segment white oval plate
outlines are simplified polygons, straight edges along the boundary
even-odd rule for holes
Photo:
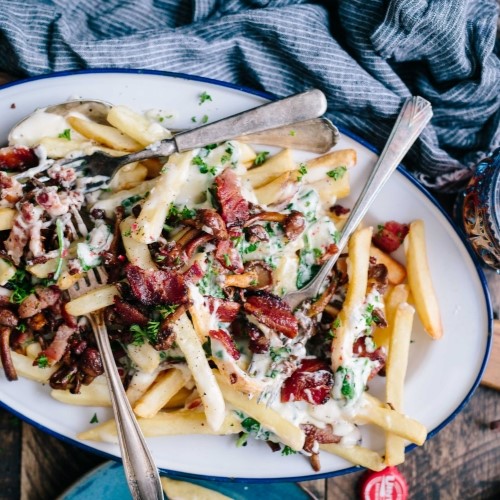
[[[414,332],[406,384],[405,413],[427,425],[431,436],[453,419],[462,408],[479,382],[489,351],[491,336],[491,310],[483,275],[447,217],[424,190],[410,177],[400,169],[391,179],[370,211],[367,220],[370,225],[393,219],[403,222],[418,218],[425,220],[430,264],[443,317],[445,334],[443,340],[431,341],[418,323]],[[258,105],[266,101],[265,95],[230,85],[201,78],[146,71],[120,70],[98,70],[75,73],[64,73],[10,84],[0,89],[0,144],[4,144],[9,131],[15,123],[36,108],[61,102],[74,97],[101,99],[117,104],[125,104],[142,111],[157,107],[175,116],[166,122],[174,128],[193,127],[192,116],[199,121],[205,114],[212,121]],[[254,481],[315,479],[357,470],[343,460],[327,453],[321,453],[322,472],[315,474],[306,458],[300,455],[286,456],[271,452],[264,442],[252,442],[245,448],[236,448],[234,437],[200,436],[180,436],[148,439],[149,444],[158,466],[165,471],[179,474]],[[26,420],[48,432],[82,447],[115,458],[119,456],[118,445],[78,441],[75,434],[91,426],[90,421],[95,413],[101,422],[111,417],[111,411],[102,408],[72,407],[57,402],[49,396],[50,388],[24,379],[10,383],[0,374],[0,400],[3,405]],[[348,201],[351,205],[377,156],[369,146],[345,131],[337,148],[352,147],[358,151],[358,164],[352,172],[353,193]],[[364,429],[364,444],[382,449],[382,441],[377,435]],[[199,95],[206,90],[213,99],[200,106]],[[296,152],[296,160],[302,161],[311,155]],[[371,383],[371,389],[377,391],[377,383]]]

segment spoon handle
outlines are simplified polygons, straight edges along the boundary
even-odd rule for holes
[[[325,113],[327,107],[326,96],[319,89],[313,89],[308,91],[269,103],[195,129],[178,134],[174,138],[178,151],[186,151],[209,144],[222,142],[229,139],[283,126],[302,121],[319,117]]]
[[[304,301],[317,295],[322,284],[329,274],[346,244],[350,236],[358,226],[376,197],[391,175],[432,117],[432,108],[430,103],[421,97],[415,96],[406,100],[402,108],[392,131],[386,144],[342,230],[340,238],[337,244],[338,252],[325,263],[311,283],[306,287],[298,291],[289,294],[284,298],[293,309]]]

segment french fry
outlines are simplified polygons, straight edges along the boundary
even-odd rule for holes
[[[37,342],[31,342],[26,348],[25,352],[26,356],[33,360],[34,361],[38,356],[42,350],[42,349],[41,345]]]
[[[409,288],[407,284],[400,284],[390,289],[385,296],[385,315],[388,325],[386,328],[376,328],[373,335],[376,345],[385,347],[388,351],[390,340],[393,334],[393,330],[396,312],[400,304],[406,303],[408,301],[409,293]]]
[[[322,182],[329,178],[335,181],[334,177],[338,177],[338,180],[341,180],[347,172],[343,169],[349,169],[355,166],[357,159],[356,151],[351,149],[345,149],[331,152],[321,156],[313,158],[305,162],[307,169],[307,173],[305,177],[306,182],[311,183]],[[339,169],[332,178],[329,174],[327,175],[335,169]]]
[[[120,293],[115,285],[104,285],[90,291],[83,295],[72,300],[65,305],[66,311],[69,314],[75,316],[82,316],[114,304],[114,296],[120,296]]]
[[[241,423],[237,417],[231,412],[225,414],[222,424],[218,431],[214,431],[208,424],[205,414],[198,411],[179,410],[171,412],[159,412],[152,418],[148,419],[138,418],[138,422],[145,437],[155,437],[173,435],[205,434],[212,435],[222,435],[235,434],[242,431]],[[78,439],[85,440],[113,442],[118,443],[115,419],[112,419],[78,434]]]
[[[391,407],[400,412],[403,412],[403,404],[404,382],[407,369],[409,349],[414,315],[415,311],[414,308],[406,303],[402,303],[398,305],[395,313],[388,355],[386,361],[386,400]],[[404,439],[391,433],[386,433],[386,449],[385,460],[387,465],[397,465],[404,462]]]
[[[137,223],[136,218],[129,216],[121,222],[120,229],[123,243],[127,257],[130,263],[145,270],[158,269],[152,258],[148,247],[146,244],[139,242],[132,237],[132,229]]]
[[[278,177],[266,184],[258,188],[254,191],[259,203],[265,205],[269,205],[278,204],[293,197],[300,187],[300,184],[290,175],[294,172],[285,172]]]
[[[267,159],[262,166],[256,167],[248,170],[243,178],[250,183],[253,188],[258,188],[268,183],[282,174],[296,169],[297,167],[293,159],[291,149],[284,149],[275,155]]]
[[[155,349],[148,343],[137,346],[131,343],[127,347],[127,352],[133,363],[143,372],[151,374],[157,370],[161,361],[160,352]]]
[[[170,132],[157,123],[152,123],[144,116],[136,112],[125,106],[113,106],[109,112],[107,118],[108,122],[122,132],[136,141],[143,146],[147,146],[155,142],[171,137]]]
[[[223,396],[215,378],[211,370],[201,343],[193,326],[189,318],[184,314],[172,325],[176,335],[176,343],[183,353],[190,369],[203,404],[208,423],[215,432],[220,428],[224,420],[225,410],[225,405]]]
[[[167,402],[163,409],[165,410],[169,410],[182,408],[185,404],[187,398],[193,393],[193,389],[188,389],[187,387],[183,387]]]
[[[14,276],[16,272],[16,268],[9,262],[3,259],[0,259],[0,286],[4,285]]]
[[[397,411],[384,407],[380,401],[367,393],[363,393],[363,404],[355,418],[355,422],[362,423],[368,422],[378,426],[386,431],[396,435],[418,445],[422,445],[426,441],[427,432],[426,428],[419,422]]]
[[[151,418],[159,412],[168,402],[185,384],[191,375],[187,375],[185,370],[172,369],[160,373],[154,383],[136,403],[133,409],[136,414],[140,417],[147,418]]]
[[[127,398],[133,408],[136,402],[140,399],[154,382],[159,374],[158,370],[155,370],[149,373],[141,370],[137,370],[132,377],[128,385],[126,392]]]
[[[84,155],[89,155],[97,151],[103,152],[112,156],[122,156],[128,153],[124,151],[119,151],[99,145],[88,140],[80,139],[74,139],[68,140],[63,138],[51,137],[45,137],[40,140],[40,145],[44,147],[48,158],[57,159],[64,158],[69,154],[75,152],[80,152]]]
[[[350,178],[348,170],[341,178],[337,179],[326,177],[322,181],[318,181],[310,184],[314,189],[316,189],[323,203],[329,205],[334,205],[337,199],[347,197],[350,193]]]
[[[355,465],[359,465],[368,469],[375,471],[381,471],[387,466],[380,454],[368,448],[360,446],[344,446],[340,444],[331,443],[333,444],[320,444],[320,449],[327,452],[334,454],[350,462]]]
[[[116,128],[106,125],[101,124],[75,116],[68,116],[66,119],[73,129],[83,136],[89,139],[113,149],[129,152],[134,152],[141,149],[141,145],[139,143]]]
[[[120,168],[114,175],[109,184],[109,189],[115,192],[131,189],[142,183],[146,178],[148,174],[148,168],[141,163],[134,162]]]
[[[132,236],[137,242],[149,244],[157,241],[162,231],[164,223],[170,204],[174,202],[179,192],[187,180],[189,169],[193,156],[193,152],[189,151],[185,153],[175,154],[170,156],[160,175],[156,180],[155,186],[151,189],[138,218],[136,227],[132,229]]]
[[[138,196],[143,196],[153,188],[156,184],[156,179],[152,179],[145,181],[131,189],[123,190],[112,194],[107,198],[97,201],[92,207],[92,209],[97,209],[104,210],[107,216],[111,219],[114,215],[116,208],[122,204],[126,200]]]
[[[443,334],[442,322],[439,307],[432,280],[428,262],[425,238],[424,224],[422,220],[416,220],[410,224],[410,230],[404,242],[405,254],[406,252],[408,280],[415,305],[417,313],[426,331],[432,338],[437,339],[441,338]]]
[[[14,219],[18,211],[12,208],[2,207],[4,208],[0,208],[0,231],[9,230],[12,228]]]
[[[82,406],[90,406],[107,407],[111,406],[111,401],[108,387],[106,382],[97,384],[95,379],[90,385],[82,385],[79,394],[73,394],[69,391],[65,390],[51,390],[51,396],[58,401],[67,404]],[[101,377],[105,377],[103,374]]]
[[[17,374],[25,378],[44,384],[48,382],[53,373],[57,370],[58,366],[56,365],[50,366],[45,368],[41,368],[37,366],[33,366],[33,359],[11,350],[11,358]]]
[[[305,436],[304,431],[287,420],[277,412],[263,404],[257,403],[256,398],[250,399],[236,389],[219,374],[215,374],[225,400],[238,410],[258,421],[262,427],[276,434],[284,444],[289,446],[296,451],[302,450],[305,440]]]
[[[169,499],[174,500],[230,500],[232,499],[216,491],[188,482],[176,480],[165,477],[160,478],[163,490]]]
[[[390,255],[384,252],[378,248],[372,245],[370,249],[370,256],[375,258],[377,261],[377,263],[383,264],[387,267],[388,273],[388,279],[390,284],[394,285],[398,285],[404,282],[406,278],[406,270],[405,266],[400,263]]]
[[[365,298],[367,286],[369,262],[369,255],[372,233],[372,226],[353,232],[348,244],[348,269],[349,281],[346,296],[343,307],[339,315],[339,326],[335,331],[335,336],[332,341],[332,365],[335,371],[340,366],[342,366],[344,361],[352,358],[352,347],[354,342],[353,331],[350,327],[351,312],[361,305]]]

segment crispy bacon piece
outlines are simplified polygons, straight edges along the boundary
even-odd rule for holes
[[[262,323],[270,328],[279,332],[290,338],[294,338],[298,332],[298,320],[293,314],[288,304],[274,294],[262,291],[250,296],[249,296],[244,304],[244,310],[248,313],[253,315]]]
[[[243,263],[241,257],[239,253],[234,247],[230,240],[220,240],[217,244],[216,252],[215,257],[225,268],[237,274],[240,274],[244,272],[244,268]]]
[[[11,146],[9,147],[0,148],[0,170],[8,170],[18,172],[22,172],[39,164],[39,159],[32,148],[30,148],[23,146]]]
[[[366,340],[367,336],[360,336],[355,342],[353,346],[353,352],[354,356],[359,357],[364,357],[376,362],[377,362],[373,368],[368,378],[370,380],[378,373],[385,368],[386,358],[385,351],[381,347],[371,352],[367,351]]]
[[[209,333],[210,338],[219,341],[224,347],[228,354],[232,356],[237,361],[240,357],[240,353],[237,348],[232,337],[231,337],[229,333],[222,329],[216,330],[210,330]],[[214,352],[213,355],[218,356]]]
[[[12,330],[9,326],[0,326],[0,357],[5,374],[8,380],[11,381],[17,380],[17,374],[12,360],[9,343]]]
[[[401,244],[408,233],[410,227],[406,224],[402,224],[395,221],[388,221],[383,226],[379,226],[378,231],[373,236],[372,241],[374,245],[383,251],[391,253],[398,249]]]
[[[45,354],[51,363],[52,364],[58,362],[65,353],[69,338],[74,334],[76,330],[65,324],[62,324],[57,330],[55,335],[52,341],[49,346],[41,353]]]
[[[203,278],[204,274],[203,270],[199,264],[198,262],[195,262],[188,270],[184,272],[183,276],[186,283],[191,283],[195,284],[197,283]]]
[[[232,169],[227,169],[214,180],[217,188],[216,192],[216,196],[221,208],[222,218],[229,230],[242,227],[249,217],[249,207],[248,202],[242,197],[238,178]]]
[[[121,322],[127,325],[137,324],[143,326],[148,323],[148,318],[136,307],[122,299],[118,296],[114,296],[114,308]]]
[[[264,353],[269,351],[270,344],[270,340],[265,336],[263,332],[254,325],[250,323],[244,328],[249,337],[249,348],[251,352],[256,353]]]
[[[61,299],[61,292],[57,287],[53,286],[45,288],[41,286],[35,286],[35,293],[29,295],[19,306],[18,313],[20,318],[26,318],[34,316],[43,310],[56,304]]]
[[[284,383],[281,390],[281,402],[298,401],[305,401],[314,405],[320,405],[325,403],[331,398],[331,389],[333,385],[333,376],[327,364],[320,359],[304,359],[299,366]]]
[[[17,317],[11,310],[7,309],[0,309],[0,325],[3,326],[14,327],[18,325],[18,319]]]
[[[228,323],[232,323],[236,318],[242,305],[237,302],[219,299],[212,297],[207,297],[210,313],[216,312],[217,317],[221,322]]]
[[[176,337],[175,332],[170,324],[171,323],[162,324],[157,336],[156,340],[153,344],[153,346],[157,351],[167,350],[171,348],[174,342]]]
[[[129,264],[125,269],[126,275],[130,285],[132,293],[136,299],[145,305],[180,304],[188,300],[184,277],[180,274],[174,271],[168,270],[144,270],[137,266]]]

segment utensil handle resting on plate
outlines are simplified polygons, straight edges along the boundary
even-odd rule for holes
[[[163,500],[164,497],[158,472],[126,395],[114,361],[109,340],[101,311],[88,315],[95,333],[99,350],[102,355],[104,368],[110,391],[110,395],[117,424],[117,429],[125,474],[130,491],[134,500]]]
[[[272,102],[195,129],[183,133],[177,134],[174,138],[178,151],[184,151],[210,144],[220,142],[243,135],[254,133],[287,125],[294,123],[319,117],[325,113],[327,106],[326,97],[320,90],[314,89]]]
[[[385,146],[350,214],[343,229],[337,246],[339,251],[325,263],[311,283],[305,288],[284,297],[292,307],[297,307],[304,299],[316,296],[321,286],[333,267],[351,235],[363,218],[376,197],[391,175],[432,117],[432,108],[430,103],[421,97],[415,96],[406,100],[402,108]]]

